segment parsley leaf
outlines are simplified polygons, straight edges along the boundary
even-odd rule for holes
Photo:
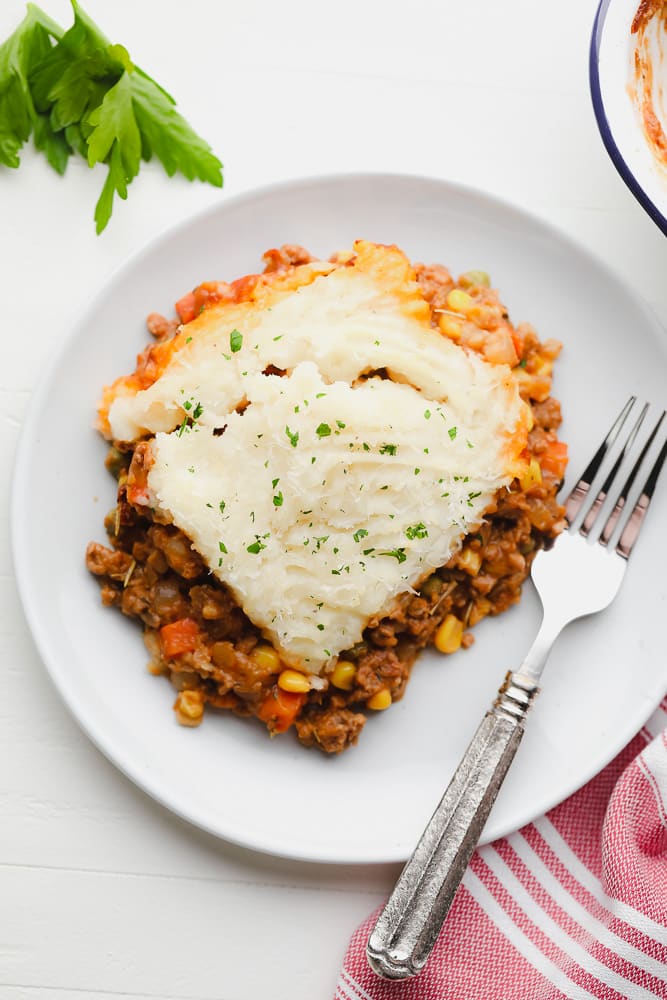
[[[127,185],[138,175],[141,157],[141,136],[134,114],[132,102],[132,87],[129,75],[125,72],[118,81],[105,95],[101,105],[88,115],[88,123],[94,126],[88,141],[88,163],[91,167],[100,161],[108,164],[109,172],[95,210],[96,230],[98,234],[106,227],[112,212],[114,193],[118,194],[124,201],[127,197]]]
[[[187,122],[175,109],[175,100],[153,80],[137,68],[132,77],[132,90],[135,115],[141,131],[144,148],[143,158],[148,161],[154,153],[160,161],[169,177],[180,171],[188,180],[198,179],[218,187],[222,186],[221,164],[207,143],[193,131]]]
[[[316,429],[317,436],[321,438],[330,436],[332,432],[331,427],[326,423],[320,423]]]
[[[243,341],[243,335],[237,329],[233,329],[230,334],[230,349],[232,353],[236,353],[241,349]]]
[[[0,166],[19,167],[19,151],[32,134],[35,147],[44,153],[51,166],[62,175],[70,156],[76,153],[92,166],[102,162],[109,170],[95,210],[96,229],[99,234],[109,222],[116,193],[125,200],[129,183],[138,175],[141,160],[149,161],[155,154],[170,177],[179,172],[190,180],[198,179],[222,187],[222,163],[175,109],[175,100],[131,60],[123,45],[112,45],[76,1],[72,0],[74,23],[66,32],[34,4],[29,2],[26,17],[0,48]]]
[[[31,93],[29,79],[31,72],[48,54],[52,46],[51,37],[60,37],[62,33],[56,24],[35,6],[29,4],[26,16],[14,32],[0,47],[0,164],[17,169],[20,163],[19,152],[29,137],[40,117]]]

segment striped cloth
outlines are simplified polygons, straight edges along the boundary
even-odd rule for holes
[[[508,837],[477,850],[430,959],[419,978],[394,984],[377,978],[366,965],[365,946],[377,913],[368,918],[352,937],[335,992],[336,1000],[526,1000],[667,998],[667,698],[647,724],[613,762],[574,795],[541,818]]]

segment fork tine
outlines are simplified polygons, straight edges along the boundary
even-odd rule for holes
[[[601,507],[602,507],[613,484],[616,476],[628,452],[632,446],[650,405],[645,404],[612,468],[607,476],[591,506],[588,511],[580,528],[580,534],[586,538],[594,525]]]
[[[639,534],[659,477],[667,455],[667,438],[663,443],[659,454],[650,471],[641,493],[623,530],[616,548],[618,554],[627,559],[630,555]],[[654,436],[665,415],[664,410],[654,430]]]
[[[645,443],[621,490],[617,500],[602,530],[599,540],[602,545],[607,545],[616,527],[627,501],[628,496],[645,458],[653,442],[665,416],[664,410]]]
[[[570,527],[578,515],[587,496],[593,481],[609,449],[615,441],[630,411],[636,400],[636,396],[631,396],[619,414],[604,440],[587,466],[578,482],[569,495],[565,503],[565,518]]]

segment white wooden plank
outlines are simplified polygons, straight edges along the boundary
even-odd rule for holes
[[[82,990],[75,990],[46,987],[3,985],[3,1000],[82,1000]],[[94,990],[95,991],[85,990],[86,1000],[154,1000],[154,996],[143,994]],[[191,997],[181,996],[174,1000],[191,1000]]]
[[[299,889],[283,889],[269,894],[263,885],[218,884],[213,881],[159,877],[117,876],[0,866],[0,985],[76,990],[144,994],[166,1000],[185,997],[200,1000],[253,1000],[264,995],[270,982],[275,1000],[311,1000],[331,994],[347,940],[357,924],[381,901],[378,896]]]

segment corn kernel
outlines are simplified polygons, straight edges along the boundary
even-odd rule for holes
[[[479,597],[475,599],[474,604],[468,617],[468,626],[474,626],[492,611],[492,605],[490,601],[484,597]]]
[[[356,666],[353,662],[344,660],[339,660],[332,673],[330,679],[333,686],[343,690],[349,691],[354,687],[356,672]]]
[[[488,273],[480,270],[470,270],[461,275],[458,282],[465,287],[477,286],[490,287],[490,277]]]
[[[266,645],[257,645],[250,655],[251,659],[263,670],[270,673],[278,672],[280,668],[280,659],[277,652],[273,647]]]
[[[526,470],[520,479],[520,483],[522,490],[526,491],[535,485],[539,485],[542,481],[542,477],[541,468],[537,459],[536,458],[532,458]]]
[[[309,679],[303,674],[298,671],[290,669],[286,669],[281,672],[278,678],[278,685],[282,690],[293,693],[307,693],[311,687]]]
[[[392,703],[392,697],[390,691],[387,689],[381,689],[366,702],[366,706],[371,709],[377,711],[381,711],[387,709]]]
[[[178,722],[182,725],[192,727],[198,726],[202,721],[204,710],[204,692],[200,690],[187,689],[180,692],[174,704],[174,708]]]
[[[455,616],[449,613],[436,631],[434,641],[436,647],[440,652],[448,654],[455,652],[460,648],[463,635],[463,623]]]
[[[481,552],[466,545],[461,551],[458,556],[457,562],[458,566],[472,576],[476,576],[481,567],[482,559]]]
[[[446,301],[447,307],[453,311],[466,315],[474,304],[473,298],[466,292],[458,288],[454,288],[448,293]]]
[[[451,340],[456,341],[461,339],[462,328],[460,320],[446,313],[440,313],[438,320],[438,324],[441,332]]]

